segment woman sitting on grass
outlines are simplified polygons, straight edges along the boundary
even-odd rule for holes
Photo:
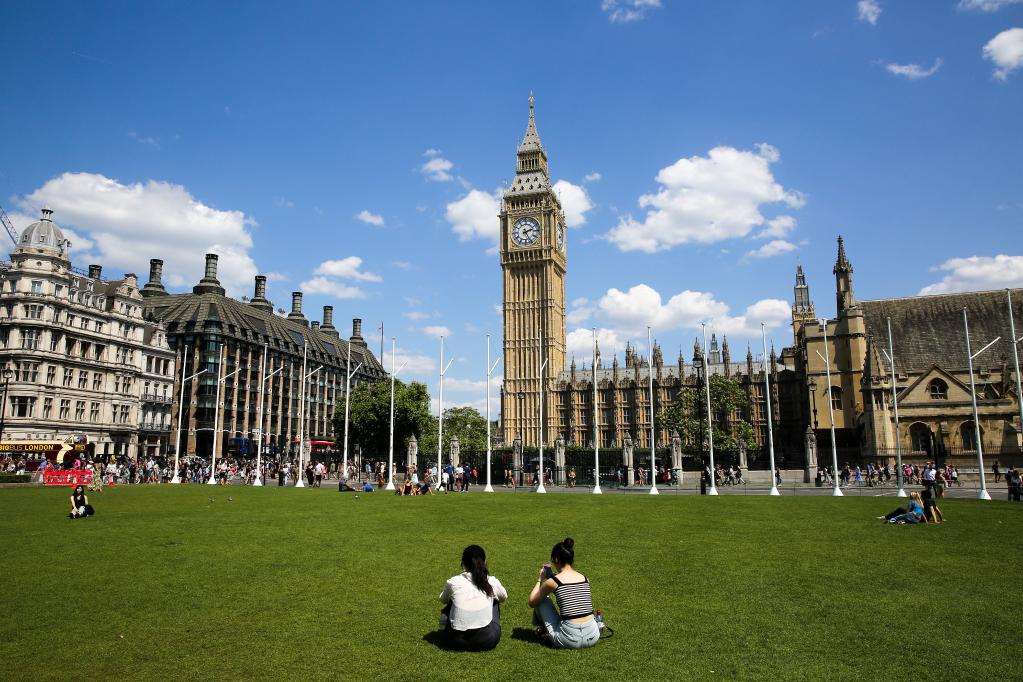
[[[77,485],[74,489],[73,494],[70,496],[71,510],[68,517],[72,519],[81,518],[94,515],[94,508],[89,504],[88,497],[85,493],[84,485]]]
[[[446,605],[442,611],[441,625],[449,645],[455,649],[467,651],[481,651],[495,649],[501,636],[499,603],[507,600],[507,591],[496,577],[489,575],[484,549],[477,545],[470,545],[463,551],[461,563],[465,571],[447,580],[444,590],[440,596],[440,601]]]
[[[887,515],[877,517],[889,523],[905,524],[909,524],[928,523],[924,512],[923,503],[919,492],[914,491],[910,494],[910,498],[908,504],[908,508],[898,508]]]
[[[567,538],[554,546],[551,551],[551,561],[556,572],[551,572],[551,565],[544,565],[529,598],[529,606],[534,608],[534,624],[539,626],[552,645],[558,648],[585,648],[594,646],[600,638],[600,632],[594,616],[590,586],[586,576],[574,570],[574,542],[572,538]],[[551,597],[552,593],[557,597],[558,605],[556,610]]]

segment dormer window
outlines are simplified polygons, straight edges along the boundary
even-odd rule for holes
[[[932,400],[948,400],[948,386],[942,379],[935,379],[930,382],[929,386],[930,396]]]

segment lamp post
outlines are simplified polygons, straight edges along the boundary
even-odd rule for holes
[[[323,366],[321,365],[311,372],[305,373],[306,363],[306,353],[304,346],[303,363],[303,372],[300,384],[301,397],[300,402],[299,445],[299,458],[295,488],[306,488],[304,481],[304,470],[303,466],[306,437],[306,430],[307,426],[305,417],[307,410],[307,397],[306,380],[317,373],[322,370]]]
[[[13,375],[13,371],[9,365],[4,367],[3,372],[4,383],[3,384],[3,397],[1,402],[0,400],[0,442],[2,442],[4,428],[6,409],[6,404],[8,388],[9,383]]]
[[[983,453],[978,411],[975,385],[973,367],[973,360],[996,343],[1001,337],[997,337],[976,353],[971,354],[971,348],[967,315],[967,309],[963,307],[963,316],[970,381],[972,405],[980,482],[980,490],[977,498],[984,500],[992,500],[986,488],[986,483],[983,458]]]
[[[823,333],[825,355],[822,356],[819,351],[815,351],[817,355],[825,364],[828,387],[828,404],[830,428],[830,435],[833,465],[834,487],[832,496],[843,496],[839,483],[837,463],[837,456],[836,439],[834,421],[832,393],[832,386],[830,374],[830,355],[827,338],[826,320],[821,320],[820,323]]]
[[[602,494],[599,481],[600,472],[599,469],[599,454],[600,442],[599,419],[598,390],[597,386],[596,363],[597,337],[595,326],[592,328],[593,340],[593,355],[592,359],[593,381],[593,400],[594,448],[595,466],[594,470],[595,482],[593,494]]]
[[[487,344],[487,372],[486,395],[486,423],[487,433],[486,437],[487,457],[487,481],[484,492],[494,493],[491,478],[491,461],[492,457],[490,399],[490,388],[491,376],[497,365],[501,360],[500,355],[491,366],[490,361],[490,334],[486,335]]]
[[[387,490],[394,490],[393,475],[394,437],[394,408],[395,380],[397,373],[401,371],[407,363],[407,360],[403,362],[400,368],[395,369],[396,355],[396,339],[392,336],[392,362],[390,394],[390,415],[389,448],[388,477]]]
[[[897,497],[908,497],[903,487],[903,476],[901,454],[901,443],[899,427],[898,401],[896,383],[896,375],[894,363],[893,338],[892,337],[890,317],[886,318],[889,344],[889,348],[887,352],[882,349],[889,363],[894,415],[895,439],[897,463],[897,484],[898,486]]]
[[[716,487],[713,439],[712,414],[710,387],[710,375],[708,361],[708,354],[706,332],[706,323],[701,323],[703,334],[703,350],[702,363],[704,368],[706,401],[709,457],[710,465],[710,487],[707,494],[713,496],[718,496],[718,491]]]
[[[346,366],[346,383],[345,387],[344,432],[343,455],[343,476],[347,477],[348,450],[349,430],[350,383],[353,372],[351,366],[351,342],[348,346]],[[362,364],[361,362],[354,371],[357,373]]]
[[[444,335],[440,336],[440,364],[438,406],[438,438],[437,471],[437,484],[438,488],[443,480],[442,463],[443,404],[443,388],[445,375],[453,359],[448,362],[447,366],[444,365]],[[449,478],[448,484],[445,488],[445,493],[449,492],[449,488],[453,481]]]
[[[179,465],[179,457],[181,446],[181,432],[184,407],[184,395],[185,383],[199,376],[208,370],[204,369],[186,378],[185,375],[185,360],[189,355],[189,347],[186,345],[184,349],[184,353],[182,357],[181,382],[179,393],[179,409],[177,435],[177,439],[175,449],[174,474],[170,482],[173,484],[180,484]],[[2,433],[2,426],[0,426],[0,433]],[[187,445],[187,436],[185,441]]]
[[[269,375],[265,376],[267,349],[267,344],[264,344],[264,350],[261,367],[260,375],[261,379],[259,397],[259,402],[257,412],[259,419],[259,427],[258,431],[259,437],[257,449],[256,476],[252,485],[258,487],[263,485],[261,478],[261,452],[263,448],[263,426],[265,419],[263,408],[265,384],[269,379],[283,370],[284,364]]]
[[[762,323],[762,333],[764,357],[764,383],[767,417],[770,473],[772,484],[770,492],[770,496],[779,496],[780,493],[777,487],[777,479],[775,467],[775,462],[773,440],[773,414],[771,405],[769,373],[768,369],[767,360],[766,325]]]
[[[814,378],[812,376],[808,382],[807,387],[812,399],[813,411],[813,423],[815,432],[818,427],[818,422],[816,400],[816,393],[818,385]]]
[[[649,494],[655,495],[659,494],[656,483],[656,464],[654,410],[653,367],[653,350],[651,336],[651,327],[647,325],[648,338],[648,342],[647,346],[650,353],[650,360],[648,363],[648,382],[650,409],[650,443],[651,459],[650,472],[651,486]]]
[[[538,424],[539,440],[538,485],[536,491],[539,495],[547,493],[543,482],[544,476],[544,463],[543,450],[545,423],[543,405],[544,387],[544,373],[547,362],[543,357],[542,348],[543,340],[542,336],[538,336],[538,383],[539,403]]]
[[[219,362],[218,369],[218,379],[216,391],[215,413],[213,435],[213,445],[211,457],[210,472],[210,477],[206,484],[211,485],[217,485],[215,467],[220,431],[220,401],[221,385],[228,379],[241,371],[241,368],[236,369],[235,371],[225,376],[221,376],[225,362],[224,357],[225,344],[221,343],[218,358]]]

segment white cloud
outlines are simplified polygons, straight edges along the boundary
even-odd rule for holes
[[[433,316],[428,313],[421,311],[408,311],[401,314],[408,319],[414,321],[421,321],[429,318]]]
[[[432,325],[421,328],[421,331],[426,334],[438,338],[442,336],[448,337],[452,334],[448,327],[441,325]]]
[[[639,251],[653,253],[691,242],[710,243],[748,235],[752,229],[766,222],[760,211],[762,205],[781,202],[792,208],[798,208],[805,204],[805,197],[797,191],[788,191],[775,181],[769,166],[780,160],[778,149],[763,143],[755,151],[745,151],[722,146],[711,149],[706,157],[684,158],[658,172],[656,179],[661,186],[657,193],[642,195],[639,200],[640,207],[649,209],[642,222],[625,215],[605,237],[623,251]]]
[[[592,361],[593,347],[593,329],[580,328],[569,332],[566,338],[566,348],[569,353],[575,355],[580,362]],[[602,327],[597,329],[597,341],[603,358],[608,358],[617,351],[624,349],[626,340],[618,335],[615,330]]]
[[[775,238],[781,238],[785,236],[795,229],[796,224],[796,220],[793,216],[787,215],[782,215],[769,220],[767,224],[768,226],[753,236],[758,239]]]
[[[452,229],[458,236],[460,241],[466,241],[477,238],[485,239],[491,241],[493,245],[497,244],[499,233],[500,193],[491,194],[477,189],[472,189],[463,197],[446,205],[446,220],[452,225]]]
[[[570,325],[576,325],[581,324],[592,317],[596,311],[596,307],[586,298],[578,298],[571,301],[570,310],[566,316],[566,323]]]
[[[143,145],[150,146],[159,150],[160,146],[159,139],[155,137],[151,136],[140,135],[134,131],[129,131],[128,137]]]
[[[777,239],[766,243],[759,248],[747,252],[744,257],[746,259],[763,258],[767,258],[791,252],[798,248],[794,243],[781,239]]]
[[[398,347],[395,354],[396,368],[406,362],[405,368],[402,371],[403,374],[416,375],[422,375],[437,371],[437,362],[433,357],[421,354]],[[389,369],[389,364],[385,366]]]
[[[284,197],[275,197],[274,201],[276,206],[280,208],[294,208],[295,205],[294,202]]]
[[[475,392],[481,395],[485,394],[486,384],[486,380],[473,380],[445,376],[445,390],[468,392]]]
[[[364,209],[354,216],[356,219],[368,224],[376,226],[380,226],[384,225],[384,219],[381,215],[372,213],[369,211]]]
[[[79,237],[79,245],[89,239],[95,261],[112,269],[135,272],[145,279],[151,258],[158,257],[165,261],[165,283],[175,288],[190,287],[203,276],[205,262],[202,254],[209,252],[219,254],[218,278],[230,295],[249,294],[257,268],[249,253],[253,244],[250,229],[256,222],[242,211],[220,210],[207,205],[193,197],[184,186],[153,180],[128,185],[99,174],[69,172],[51,179],[32,192],[15,200],[23,212],[38,215],[38,209],[47,203],[53,209],[55,222],[68,225]]]
[[[876,25],[880,15],[882,13],[882,9],[878,0],[859,0],[857,4],[858,14],[859,20],[868,23],[872,25]]]
[[[932,271],[948,272],[942,280],[921,289],[920,295],[937,294],[964,291],[990,290],[1023,286],[1023,256],[998,255],[993,257],[983,256],[975,256],[949,259]]]
[[[420,168],[420,172],[430,180],[440,182],[452,181],[453,177],[449,172],[453,167],[453,163],[447,159],[439,156],[431,156]],[[427,150],[431,152],[437,150]]]
[[[337,260],[330,260],[324,261],[317,266],[313,272],[314,275],[321,275],[370,282],[378,282],[382,281],[382,277],[373,273],[359,271],[363,261],[359,256],[351,256]]]
[[[311,279],[301,282],[299,286],[300,290],[307,294],[318,294],[330,296],[339,299],[358,299],[365,298],[365,293],[360,288],[348,285],[326,277],[315,277]]]
[[[586,221],[585,213],[593,208],[593,204],[584,188],[564,180],[559,180],[552,186],[561,202],[565,215],[566,224],[569,228],[582,226]]]
[[[1010,73],[1023,66],[1023,28],[1016,27],[1006,30],[998,34],[983,47],[983,57],[993,62],[997,67],[993,76],[998,80],[1006,80]]]
[[[661,7],[661,0],[603,0],[601,8],[608,16],[608,20],[612,23],[628,23],[640,21],[644,18],[648,10]]]
[[[599,182],[602,178],[602,175],[598,172],[594,171],[584,176],[584,181],[587,183]]]
[[[423,157],[432,157],[441,155],[442,151],[438,149],[434,148],[429,148],[423,152]]]
[[[405,271],[411,271],[415,269],[415,267],[412,263],[405,261],[392,261],[392,266],[398,269]]]
[[[1006,6],[1023,3],[1023,0],[959,0],[958,9],[966,11],[971,10],[975,10],[985,12],[995,12]]]
[[[939,70],[943,63],[942,58],[937,58],[934,63],[930,68],[925,68],[918,64],[913,63],[909,64],[905,64],[889,63],[884,66],[888,72],[894,75],[905,77],[912,80],[924,79],[933,75]]]

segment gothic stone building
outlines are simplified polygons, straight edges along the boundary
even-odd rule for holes
[[[162,260],[152,259],[149,281],[143,289],[145,318],[164,324],[179,368],[174,378],[174,430],[171,441],[182,453],[211,454],[214,427],[223,430],[219,455],[246,449],[251,456],[255,440],[269,445],[273,452],[297,451],[301,410],[303,360],[306,366],[304,433],[306,440],[334,441],[332,417],[338,404],[343,404],[349,356],[353,372],[351,386],[386,376],[361,334],[361,320],[354,318],[352,336],[344,341],[333,325],[333,306],[323,306],[323,322],[307,320],[302,311],[302,292],[292,293],[292,308],[285,318],[266,297],[266,277],[256,275],[254,297],[246,302],[229,298],[217,278],[217,254],[206,254],[205,275],[190,293],[168,294],[162,285]],[[219,423],[215,423],[218,380],[221,376]],[[265,379],[263,410],[259,414],[259,393]],[[186,414],[177,415],[181,391]]]
[[[814,434],[823,465],[830,466],[830,403],[840,461],[872,459],[894,460],[896,441],[909,461],[941,460],[970,467],[976,464],[977,440],[972,408],[968,358],[963,313],[968,315],[972,354],[1000,336],[1000,341],[973,360],[982,447],[988,462],[998,459],[1020,463],[1020,405],[1011,347],[1010,314],[1023,321],[1023,290],[972,292],[858,301],[853,290],[853,269],[840,237],[835,268],[837,317],[823,321],[817,319],[802,270],[798,270],[793,316],[794,346],[783,351],[782,358],[800,377],[807,423]],[[890,323],[900,430],[896,435],[888,351]],[[822,356],[830,360],[831,386],[827,382],[827,373]]]
[[[99,455],[138,456],[156,455],[166,451],[170,429],[170,409],[175,361],[162,325],[144,318],[143,302],[134,273],[115,280],[103,279],[101,266],[91,265],[86,272],[73,267],[69,256],[70,243],[52,217],[53,211],[44,207],[40,220],[29,225],[21,234],[9,263],[0,263],[0,367],[8,377],[3,436],[6,441],[33,440],[64,440],[84,434]]]

